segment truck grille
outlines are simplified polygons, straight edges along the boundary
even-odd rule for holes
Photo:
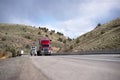
[[[44,48],[44,52],[48,52],[48,48]]]

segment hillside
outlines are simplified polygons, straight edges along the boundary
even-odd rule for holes
[[[67,48],[62,49],[62,51],[66,51],[66,52],[70,51],[75,52],[86,51],[90,51],[103,50],[116,49],[120,49],[120,18],[118,18],[116,19],[111,21],[107,23],[102,25],[98,25],[95,29],[79,37],[73,41],[71,43]]]
[[[53,49],[54,53],[55,52],[59,51],[62,46],[64,46],[64,43],[68,43],[69,42],[63,34],[59,32],[56,33],[54,30],[49,31],[49,29],[40,27],[38,28],[33,27],[31,26],[16,24],[0,24],[0,53],[8,54],[8,55],[12,53],[16,53],[15,54],[22,49],[27,53],[29,53],[30,49],[31,46],[35,43],[36,46],[38,43],[38,39],[47,37],[48,38],[52,40],[51,45]]]

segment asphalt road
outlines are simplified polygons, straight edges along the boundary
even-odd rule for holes
[[[29,56],[24,56],[16,58],[9,59],[0,61],[0,80],[120,80],[120,55],[68,55],[66,56]]]
[[[46,77],[48,76],[46,76],[42,73],[40,69],[39,69],[34,65],[29,57],[30,56],[22,56],[20,57],[13,58],[2,60],[0,60],[0,80],[50,80]]]

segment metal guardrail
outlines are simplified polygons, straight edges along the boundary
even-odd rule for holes
[[[92,51],[88,51],[74,52],[65,52],[55,53],[51,55],[90,55],[95,54],[93,55],[100,54],[120,54],[120,49],[113,49],[111,50],[98,50]]]

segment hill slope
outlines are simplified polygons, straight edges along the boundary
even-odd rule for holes
[[[87,51],[103,50],[110,49],[120,49],[120,18],[116,18],[118,19],[109,22],[105,24],[97,26],[95,29],[79,37],[73,41],[72,40],[71,45],[68,45],[70,46],[62,50],[65,51],[72,51],[74,52]]]
[[[69,42],[64,35],[58,32],[59,33],[55,33],[55,31],[54,30],[50,31],[46,28],[42,28],[42,27],[37,28],[30,26],[15,24],[0,24],[0,53],[6,53],[10,52],[11,53],[16,53],[21,49],[25,49],[23,50],[27,53],[29,53],[30,48],[35,42],[36,44],[34,45],[38,44],[38,39],[47,37],[48,38],[52,40],[52,43],[51,44],[54,52],[55,50],[55,52],[58,51],[63,45],[64,47],[64,45],[63,41],[66,40],[66,43]]]

